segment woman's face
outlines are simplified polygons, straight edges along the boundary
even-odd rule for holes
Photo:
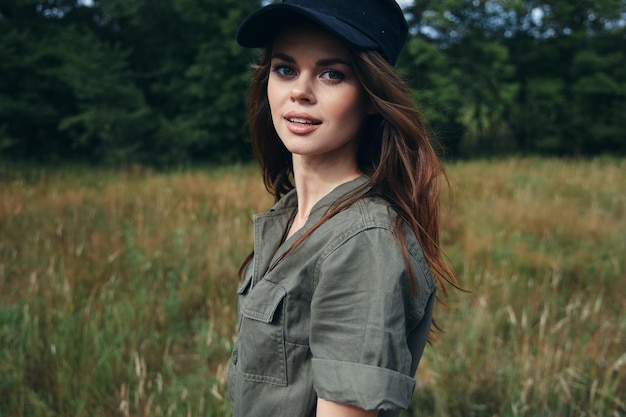
[[[287,27],[277,35],[272,46],[271,67],[267,91],[274,127],[283,143],[290,152],[310,159],[323,158],[327,160],[356,162],[356,152],[361,127],[370,107],[370,101],[360,84],[352,67],[349,50],[342,42],[327,32],[310,25],[304,25],[297,27]]]

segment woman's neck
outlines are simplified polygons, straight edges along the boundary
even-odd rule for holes
[[[326,161],[320,162],[315,162],[297,155],[293,155],[293,169],[295,185],[297,191],[298,209],[287,237],[291,236],[305,224],[314,206],[325,196],[340,185],[355,179],[361,175],[356,163],[350,161],[337,164],[330,164]]]

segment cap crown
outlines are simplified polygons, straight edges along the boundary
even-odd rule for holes
[[[269,5],[261,8],[244,20],[238,31],[237,40],[242,46],[251,47],[263,47],[273,38],[273,30],[285,23],[296,14],[308,18],[341,38],[358,49],[374,49],[379,51],[388,62],[394,65],[406,40],[408,30],[408,26],[400,7],[394,0],[283,0],[283,2]]]

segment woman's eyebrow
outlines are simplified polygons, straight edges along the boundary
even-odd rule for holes
[[[339,58],[326,58],[328,59],[324,59],[318,60],[316,64],[319,66],[327,66],[340,65],[351,66],[351,64],[347,61],[343,59]]]
[[[328,66],[339,65],[352,66],[349,62],[344,59],[338,58],[325,58],[317,61],[316,64],[318,66]],[[294,58],[286,54],[279,52],[272,54],[272,59],[279,59],[289,63],[295,63],[296,61]]]
[[[295,59],[292,57],[283,53],[275,53],[272,55],[272,59],[278,59],[291,63],[295,63]]]

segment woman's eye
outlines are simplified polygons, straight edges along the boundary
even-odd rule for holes
[[[341,81],[345,79],[345,75],[339,71],[333,70],[327,70],[323,72],[322,77],[327,80],[335,82]]]
[[[284,77],[291,77],[295,75],[296,75],[296,73],[294,69],[288,66],[282,65],[278,65],[274,67],[274,72],[276,72],[279,76]]]

